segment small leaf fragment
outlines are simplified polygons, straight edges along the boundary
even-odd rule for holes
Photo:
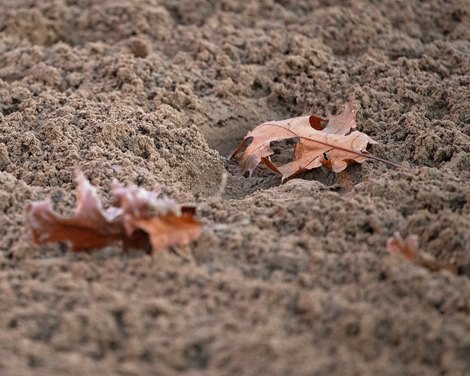
[[[431,255],[422,251],[419,247],[418,237],[415,235],[410,235],[403,239],[399,232],[395,232],[394,235],[387,240],[386,248],[389,253],[400,256],[409,261],[433,271],[446,270],[453,272],[457,272],[457,265],[454,263],[443,263],[438,261]]]

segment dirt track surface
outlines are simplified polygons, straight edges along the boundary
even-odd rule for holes
[[[156,1],[0,0],[0,317],[0,375],[260,375],[461,375],[470,373],[470,9],[469,1],[211,1]],[[23,211],[29,202],[50,196],[56,209],[71,213],[75,200],[73,170],[79,166],[106,198],[113,178],[151,188],[159,181],[170,196],[196,204],[205,231],[187,258],[170,253],[149,256],[141,252],[122,253],[118,246],[88,253],[71,254],[63,244],[33,247]],[[261,168],[253,178],[236,177],[236,164],[223,159],[252,127],[267,120],[338,110],[353,89],[359,106],[358,127],[381,143],[371,149],[375,155],[404,164],[402,172],[373,161],[337,174],[320,169],[280,186],[280,178]],[[423,249],[443,262],[456,262],[459,273],[432,272],[386,253],[385,242],[394,231],[418,235]],[[222,198],[218,192],[225,170],[229,176]],[[279,159],[285,157],[282,147],[276,147]]]

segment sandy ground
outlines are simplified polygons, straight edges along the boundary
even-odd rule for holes
[[[0,375],[6,375],[312,375],[469,375],[470,369],[470,4],[468,0],[388,1],[268,0],[257,1],[147,0],[0,0]],[[206,227],[187,259],[169,252],[150,256],[140,252],[122,253],[118,246],[74,255],[62,244],[33,247],[23,211],[29,202],[50,196],[56,209],[66,214],[75,203],[73,170],[79,166],[107,199],[112,178],[150,188],[157,182],[164,184],[166,194],[198,206],[198,216]],[[261,168],[252,178],[236,177],[237,164],[223,159],[257,123],[312,113],[321,115],[338,110],[352,89],[359,104],[358,127],[381,143],[372,147],[373,154],[403,164],[402,172],[372,161],[337,174],[320,169],[280,185],[280,178]],[[423,248],[442,262],[456,262],[459,273],[432,272],[386,253],[385,242],[394,231],[418,235]],[[285,158],[287,145],[276,146],[277,158]],[[219,190],[224,173],[228,173],[227,185],[221,197]]]

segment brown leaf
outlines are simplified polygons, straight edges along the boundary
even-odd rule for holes
[[[398,232],[395,232],[393,236],[388,239],[386,246],[387,251],[392,254],[401,256],[407,260],[424,267],[432,271],[447,270],[455,273],[457,270],[457,265],[454,263],[449,263],[445,264],[438,261],[431,255],[419,249],[418,237],[415,235],[410,235],[404,240]]]
[[[43,201],[32,203],[27,211],[28,220],[32,230],[34,243],[39,244],[61,241],[71,242],[73,251],[86,250],[103,247],[119,241],[125,249],[134,248],[160,250],[174,246],[186,245],[197,239],[200,233],[200,224],[194,217],[194,207],[180,207],[175,201],[164,198],[159,198],[159,192],[150,192],[135,186],[125,187],[118,183],[113,184],[112,200],[116,205],[104,210],[95,190],[81,172],[77,172],[77,207],[73,216],[67,217],[56,214],[53,210],[49,201]]]
[[[323,165],[337,172],[344,170],[350,162],[361,163],[367,159],[374,159],[383,161],[398,166],[392,163],[373,156],[366,152],[367,145],[377,143],[367,135],[358,131],[349,132],[356,127],[356,110],[352,96],[339,115],[329,115],[328,120],[315,116],[303,116],[280,121],[274,121],[261,124],[247,134],[243,141],[229,157],[233,159],[251,139],[251,142],[239,158],[240,174],[244,175],[248,172],[250,177],[255,169],[261,162],[269,168],[281,174],[283,180],[304,171],[319,167]],[[273,152],[270,147],[271,142],[285,140],[287,139],[297,139],[293,161],[281,166],[277,166],[269,159]]]

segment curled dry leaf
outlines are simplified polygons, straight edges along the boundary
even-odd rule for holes
[[[245,146],[251,141],[239,158],[240,174],[251,176],[257,166],[262,163],[272,170],[280,174],[284,180],[304,171],[313,169],[323,165],[337,172],[344,170],[350,163],[361,163],[367,159],[375,159],[399,167],[393,163],[371,155],[366,152],[367,145],[377,143],[365,133],[353,130],[356,126],[356,109],[352,95],[339,115],[330,115],[325,119],[314,115],[298,117],[280,121],[273,121],[261,124],[252,131],[248,133],[242,142],[228,158],[231,159],[238,155]],[[272,142],[297,138],[294,154],[294,161],[280,166],[275,165],[270,158],[273,152],[270,146]]]
[[[451,263],[445,264],[438,261],[431,255],[424,252],[419,247],[418,237],[415,235],[410,235],[403,239],[399,233],[395,232],[393,236],[388,239],[386,246],[387,251],[392,254],[398,255],[416,264],[424,267],[432,271],[447,270],[454,272],[458,271],[455,263]]]
[[[70,242],[74,251],[95,249],[103,247],[112,243],[119,242],[123,245],[124,249],[132,248],[158,251],[166,248],[188,244],[199,238],[201,225],[194,217],[195,211],[193,207],[182,207],[173,200],[161,197],[158,191],[151,192],[135,186],[125,187],[121,183],[114,182],[112,189],[112,201],[115,206],[104,209],[95,189],[84,176],[82,172],[77,172],[77,206],[74,214],[67,218],[54,212],[49,201],[43,201],[32,203],[27,210],[27,217],[32,231],[34,243],[39,244],[61,241],[66,241]]]

